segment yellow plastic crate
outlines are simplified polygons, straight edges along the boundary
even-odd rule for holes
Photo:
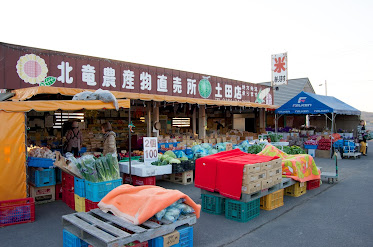
[[[285,188],[285,195],[289,196],[298,197],[304,194],[306,194],[306,182],[302,183],[298,182],[295,182],[297,183],[289,187]]]
[[[275,209],[284,205],[284,199],[283,201],[284,193],[284,189],[282,189],[260,198],[260,209],[267,210],[271,210]]]
[[[74,194],[75,202],[75,210],[78,212],[85,212],[85,198],[81,197],[76,194]]]

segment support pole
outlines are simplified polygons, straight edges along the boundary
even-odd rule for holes
[[[147,136],[150,137],[152,136],[152,123],[151,112],[152,108],[151,106],[151,102],[147,102],[146,105],[147,113],[146,117],[147,129]]]
[[[332,113],[332,119],[331,134],[331,146],[330,153],[332,159],[333,144],[333,140],[334,126],[334,113]]]
[[[205,125],[206,119],[205,106],[203,105],[202,104],[199,108],[199,119],[198,117],[199,124],[198,131],[199,139],[204,139],[206,136],[206,132]]]
[[[197,124],[196,120],[197,118],[196,114],[197,116],[196,112],[196,108],[193,109],[192,122],[193,131],[194,137],[197,133],[197,127],[196,122]]]
[[[132,137],[131,139],[131,128],[130,130],[129,126],[131,123],[131,99],[130,101],[130,105],[128,109],[128,123],[129,139],[129,172],[130,180],[130,184],[132,184],[131,169],[131,141]]]
[[[278,116],[279,115],[275,114],[275,132],[277,135],[278,131]]]
[[[152,127],[154,124],[154,123],[159,122],[159,106],[158,102],[153,102],[153,113],[152,117],[153,121]],[[155,137],[159,138],[159,130],[157,130],[153,132]]]

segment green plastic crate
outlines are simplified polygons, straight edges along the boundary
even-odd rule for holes
[[[221,215],[219,214],[224,214],[225,210],[225,198],[220,197],[212,195],[204,194],[202,194],[202,211],[205,212],[212,214]]]
[[[225,214],[226,218],[240,222],[247,222],[253,219],[258,216],[259,216],[260,208],[260,198],[257,199],[250,202],[244,202],[228,199],[225,200]]]

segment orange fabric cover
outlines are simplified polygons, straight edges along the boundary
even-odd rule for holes
[[[116,188],[110,192],[100,201],[98,205],[101,210],[105,212],[111,211],[115,215],[132,224],[138,225],[143,223],[160,211],[166,208],[178,200],[182,198],[186,199],[185,203],[192,207],[195,211],[197,218],[199,218],[200,214],[201,206],[197,204],[188,196],[177,190],[172,190],[150,185],[136,186],[125,184]]]
[[[0,201],[26,198],[26,158],[25,135],[25,117],[24,113],[8,113],[0,110],[0,188]]]

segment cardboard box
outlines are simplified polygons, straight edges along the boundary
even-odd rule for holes
[[[272,177],[273,181],[273,185],[274,185],[278,184],[282,182],[282,174],[276,174],[276,175]]]
[[[266,172],[267,178],[270,178],[280,175],[282,176],[282,168],[274,168],[270,170],[267,170]]]
[[[248,164],[244,166],[244,171],[243,169],[244,174],[248,174],[257,173],[262,171],[262,166],[261,164],[263,163],[258,163],[254,164]]]
[[[267,189],[273,186],[274,185],[274,181],[273,178],[269,178],[269,179],[262,180],[262,190]]]
[[[251,194],[261,190],[262,188],[262,182],[258,181],[259,182],[252,183],[248,185],[243,185],[242,188],[242,193],[247,194]]]
[[[331,156],[330,150],[320,150],[316,149],[315,152],[316,157],[321,158],[330,158]]]
[[[176,229],[175,231],[169,234],[164,235],[163,238],[163,247],[168,247],[173,246],[178,244],[180,240],[180,234]]]
[[[263,172],[248,174],[244,174],[243,178],[243,182],[242,183],[246,185],[250,185],[248,184],[253,183],[260,181],[264,179],[266,179],[266,173],[265,171]]]
[[[274,167],[272,168],[282,168],[282,159],[279,158],[279,159],[274,160],[274,166],[273,164]]]
[[[261,163],[262,165],[262,170],[266,170],[267,171],[273,169],[275,165],[276,161],[274,160],[270,161]]]

